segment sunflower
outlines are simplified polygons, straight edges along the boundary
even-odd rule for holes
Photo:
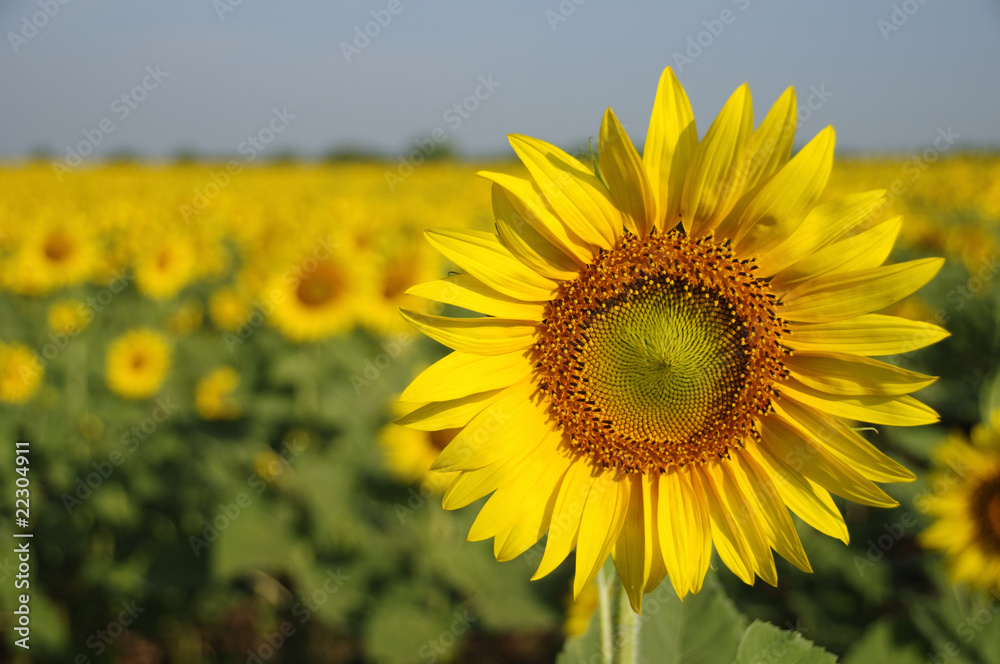
[[[58,301],[49,306],[47,313],[47,322],[50,329],[57,334],[71,335],[78,333],[87,327],[93,316],[92,312],[87,309],[81,301],[68,299]]]
[[[575,594],[592,580],[610,553],[634,608],[667,574],[679,596],[700,590],[714,546],[722,561],[745,582],[777,582],[772,549],[806,572],[811,570],[787,508],[823,533],[848,541],[847,527],[829,493],[877,507],[898,504],[872,482],[910,481],[914,476],[858,435],[849,419],[896,426],[936,422],[937,414],[908,395],[935,380],[870,358],[913,350],[948,335],[937,326],[873,313],[917,290],[940,269],[940,258],[883,266],[901,222],[873,220],[885,192],[850,195],[818,203],[833,162],[834,132],[828,127],[791,158],[796,112],[794,91],[786,90],[755,131],[747,85],[739,87],[699,142],[689,101],[669,68],[661,78],[642,157],[609,108],[602,121],[595,170],[548,143],[515,134],[509,139],[530,177],[482,172],[492,182],[496,233],[444,229],[427,232],[430,243],[465,272],[410,288],[410,293],[483,313],[487,317],[453,318],[402,311],[416,328],[455,351],[419,374],[400,399],[421,406],[398,422],[424,430],[462,428],[432,468],[460,473],[443,497],[444,507],[454,510],[490,494],[471,529],[469,540],[493,539],[498,560],[514,558],[549,533],[535,579],[547,574],[576,549]]]
[[[356,311],[351,272],[348,265],[338,257],[328,254],[319,258],[308,256],[297,262],[286,272],[273,280],[265,295],[274,304],[271,321],[287,338],[299,342],[315,341],[334,336],[349,329],[353,325]]]
[[[202,324],[204,317],[204,307],[201,302],[195,299],[190,299],[179,305],[169,316],[166,321],[166,328],[173,334],[179,336],[186,336],[197,330]]]
[[[128,399],[140,399],[150,397],[158,391],[164,380],[171,363],[171,348],[165,339],[159,334],[147,328],[140,328],[129,331],[111,343],[107,353],[106,374],[106,382],[110,390]]]
[[[137,287],[144,295],[159,300],[170,299],[191,282],[196,275],[195,253],[189,239],[179,235],[168,235],[158,240],[154,245],[138,252],[135,262],[135,279]]]
[[[920,536],[920,541],[925,547],[941,551],[946,557],[949,574],[953,581],[988,590],[1000,591],[1000,412],[991,423],[977,425],[972,432],[972,443],[956,433],[935,454],[938,469],[929,482],[935,493],[923,497],[921,507],[937,519]]]
[[[33,295],[45,293],[62,287],[80,283],[88,279],[95,270],[98,254],[91,236],[84,230],[86,225],[83,220],[75,219],[71,221],[57,220],[44,220],[36,226],[30,227],[25,233],[18,249],[6,267],[6,281],[14,292]]]
[[[249,317],[252,312],[249,301],[236,287],[228,286],[216,291],[210,296],[208,306],[209,316],[213,324],[221,330],[232,332],[238,330],[241,326],[246,324]]]
[[[240,382],[240,376],[238,372],[230,367],[223,367],[215,368],[197,382],[195,393],[195,403],[197,412],[205,420],[229,420],[238,419],[242,414],[242,408],[233,399],[233,395]]]
[[[421,490],[427,493],[442,494],[458,473],[434,471],[431,467],[439,453],[447,446],[458,432],[458,429],[423,431],[402,427],[396,424],[389,424],[382,429],[378,437],[384,456],[386,467],[394,477],[406,484],[419,482]]]
[[[33,352],[27,347],[21,344],[14,344],[8,345],[0,342],[0,402],[19,404],[28,401],[36,392],[44,375],[44,369]]]

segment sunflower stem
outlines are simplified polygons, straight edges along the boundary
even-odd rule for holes
[[[597,578],[598,604],[600,623],[600,639],[603,664],[614,664],[614,646],[612,616],[613,593],[615,588],[613,572],[609,568],[609,564],[605,564],[598,573]]]
[[[623,586],[619,591],[618,616],[618,628],[617,632],[618,648],[616,664],[637,664],[639,649],[639,631],[641,624],[639,617],[633,610],[627,593]]]

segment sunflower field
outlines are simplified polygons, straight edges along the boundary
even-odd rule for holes
[[[0,661],[17,663],[456,662],[600,662],[598,597],[609,590],[604,572],[575,595],[571,561],[531,581],[545,554],[544,538],[507,562],[497,562],[492,541],[466,541],[479,509],[443,510],[441,497],[458,472],[430,469],[457,429],[398,425],[422,421],[399,397],[411,380],[449,351],[416,331],[402,316],[467,316],[445,294],[428,301],[410,288],[460,271],[424,239],[427,228],[494,230],[491,184],[477,170],[526,177],[519,163],[473,164],[445,159],[414,166],[402,162],[142,163],[121,160],[62,174],[40,160],[0,166],[0,432],[0,483],[11,506],[16,486],[31,489],[25,513],[0,512],[3,533],[30,530],[30,604],[19,600],[19,539],[0,553],[0,628]],[[865,426],[859,433],[917,477],[885,489],[900,506],[884,510],[833,497],[850,533],[845,543],[796,522],[812,574],[777,559],[778,585],[746,585],[715,555],[701,590],[680,600],[668,580],[646,596],[642,614],[643,662],[796,662],[1000,664],[1000,384],[993,374],[1000,361],[1000,157],[932,151],[915,154],[839,156],[821,201],[870,190],[886,190],[869,216],[873,222],[903,217],[889,263],[943,256],[944,268],[925,288],[881,312],[947,329],[932,346],[882,359],[939,379],[917,395],[940,415],[939,423],[919,427]],[[31,650],[15,647],[19,616],[31,611]],[[983,537],[982,552],[966,541]]]

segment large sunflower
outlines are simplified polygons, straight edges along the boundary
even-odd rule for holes
[[[805,571],[811,570],[787,508],[818,530],[847,542],[847,528],[829,493],[877,507],[898,504],[872,482],[909,481],[914,476],[868,443],[846,420],[892,425],[933,423],[937,415],[908,395],[935,380],[870,358],[920,348],[948,335],[936,326],[872,313],[919,289],[943,264],[934,258],[881,267],[899,230],[900,220],[874,221],[883,191],[848,196],[818,204],[833,162],[834,132],[828,127],[790,159],[796,114],[795,93],[786,90],[755,131],[748,86],[738,88],[700,142],[688,99],[669,68],[662,76],[642,157],[610,109],[601,126],[596,171],[552,145],[520,135],[510,139],[530,178],[491,173],[497,234],[443,229],[427,233],[431,243],[467,273],[416,286],[409,292],[486,314],[472,319],[402,313],[417,328],[455,351],[420,374],[400,398],[423,406],[399,422],[425,430],[465,427],[435,462],[435,469],[461,472],[444,496],[445,508],[459,508],[492,493],[471,529],[471,541],[493,537],[498,560],[516,557],[549,533],[536,578],[549,573],[576,548],[575,593],[588,584],[611,553],[634,608],[667,574],[680,597],[700,589],[714,546],[723,562],[743,580],[777,583],[772,549]]]
[[[932,478],[933,493],[922,497],[920,507],[936,518],[933,524],[920,534],[920,542],[927,547],[945,553],[949,576],[956,582],[963,582],[977,588],[1000,591],[1000,413],[996,413],[990,424],[979,425],[973,430],[971,443],[956,434],[935,453],[938,470]]]

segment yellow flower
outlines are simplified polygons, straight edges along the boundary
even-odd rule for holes
[[[87,327],[92,317],[90,313],[82,303],[76,300],[60,300],[49,307],[47,314],[48,327],[55,333],[67,335],[78,333]]]
[[[195,260],[196,255],[190,242],[181,236],[168,235],[158,241],[155,245],[138,252],[135,268],[135,281],[138,288],[143,294],[155,299],[169,299],[190,283],[195,274],[196,265]]]
[[[251,311],[247,298],[242,295],[239,290],[233,287],[225,287],[214,292],[209,299],[209,315],[214,325],[220,329],[231,332],[246,324]]]
[[[7,403],[23,403],[27,401],[36,393],[44,375],[44,369],[33,352],[26,346],[19,344],[6,345],[0,342],[0,401]]]
[[[591,581],[575,598],[570,594],[567,603],[566,619],[564,625],[564,633],[567,638],[584,634],[587,630],[592,616],[599,604],[599,596],[596,584]]]
[[[198,381],[195,392],[196,410],[201,417],[208,420],[227,420],[238,419],[242,414],[242,409],[238,403],[233,400],[233,394],[240,383],[240,375],[236,370],[225,366],[214,369]]]
[[[956,583],[964,583],[979,589],[1000,591],[1000,430],[997,426],[1000,421],[974,428],[972,445],[962,435],[954,434],[937,451],[934,457],[939,470],[930,477],[929,484],[935,491],[924,497],[923,508],[936,519],[920,536],[919,540],[925,547],[942,552],[945,556],[949,577]]]
[[[180,336],[185,336],[196,330],[201,326],[204,316],[204,308],[201,303],[195,300],[189,300],[180,305],[167,319],[167,329],[173,334]]]
[[[159,390],[171,365],[172,353],[171,348],[163,336],[147,328],[140,328],[128,332],[116,339],[110,346],[107,353],[106,374],[106,382],[110,390],[119,395],[131,399],[140,399],[152,396]]]
[[[823,533],[848,541],[847,528],[830,492],[873,507],[898,504],[872,482],[910,481],[914,476],[851,429],[848,420],[905,426],[935,422],[937,414],[908,395],[935,380],[870,358],[921,348],[948,335],[936,326],[872,313],[919,289],[941,268],[940,258],[883,266],[902,222],[870,220],[884,192],[854,194],[819,203],[833,163],[834,131],[828,127],[791,158],[797,106],[793,90],[785,91],[755,131],[748,86],[740,86],[699,142],[689,100],[669,68],[662,77],[641,157],[610,109],[600,128],[597,165],[599,172],[552,145],[516,134],[509,139],[531,177],[483,173],[492,182],[496,233],[447,229],[428,232],[430,243],[465,272],[417,286],[409,292],[487,315],[480,318],[452,318],[403,312],[416,328],[455,351],[419,375],[400,398],[421,407],[398,422],[425,430],[464,428],[435,461],[434,470],[459,472],[442,500],[448,510],[462,507],[492,493],[470,530],[471,541],[493,537],[498,560],[514,558],[549,533],[536,578],[547,575],[576,548],[575,593],[582,591],[611,554],[634,609],[668,575],[679,597],[700,590],[714,547],[723,562],[745,582],[778,583],[772,549],[804,571],[811,569],[787,508]]]
[[[457,430],[445,430],[423,431],[402,427],[395,424],[389,424],[380,431],[379,440],[384,456],[386,467],[394,477],[406,484],[418,482],[425,493],[442,494],[457,474],[453,472],[440,472],[431,470],[431,466],[438,455],[456,434]]]
[[[46,220],[31,227],[25,232],[19,249],[5,267],[7,274],[6,280],[13,291],[24,294],[42,294],[58,288],[82,282],[89,278],[95,267],[97,254],[91,238],[85,230],[86,220],[75,219],[71,221]]]
[[[273,305],[273,311],[270,316],[271,323],[290,340],[301,342],[315,341],[330,337],[349,330],[354,323],[355,303],[350,267],[336,256],[329,255],[318,259],[308,255],[293,265],[290,270],[274,279],[266,290],[265,299],[269,299]]]
[[[254,457],[254,468],[255,472],[260,478],[269,483],[273,481],[283,474],[286,463],[272,450],[267,450],[256,453]]]

